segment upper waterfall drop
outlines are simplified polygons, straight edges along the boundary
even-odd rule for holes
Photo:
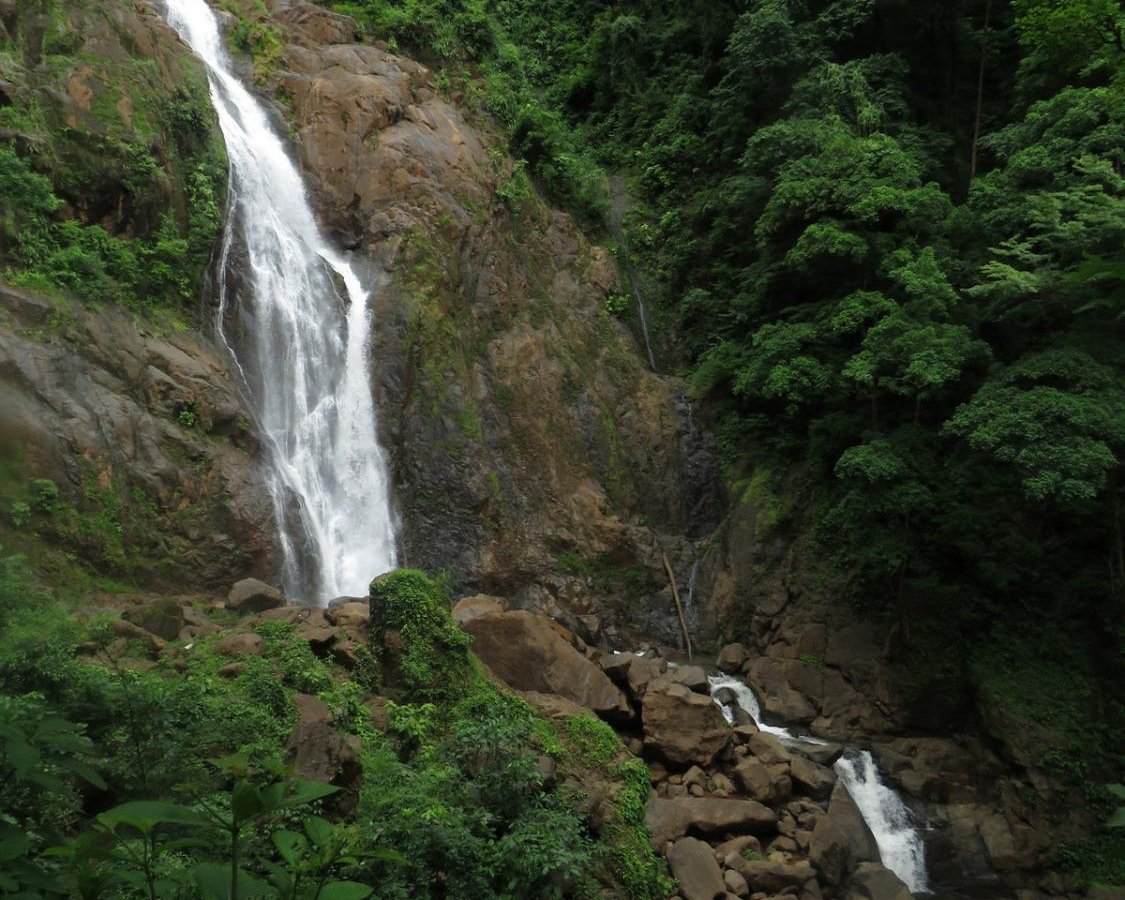
[[[315,221],[302,179],[261,105],[233,74],[216,16],[204,0],[166,0],[168,22],[203,61],[230,161],[230,195],[220,274],[219,327],[244,376],[257,424],[269,456],[268,480],[281,540],[286,591],[323,603],[337,596],[365,594],[370,579],[395,567],[395,539],[387,463],[376,434],[376,416],[368,377],[369,295],[351,264],[325,241]],[[231,299],[225,273],[237,254],[245,257],[245,274]],[[238,334],[227,333],[227,312],[238,315]]]

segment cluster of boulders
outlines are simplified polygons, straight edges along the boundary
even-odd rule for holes
[[[904,898],[910,895],[902,882],[882,865],[872,834],[832,767],[842,750],[840,745],[782,741],[738,706],[733,688],[711,685],[706,668],[674,654],[608,652],[596,621],[572,630],[542,613],[510,609],[499,598],[477,595],[457,602],[453,620],[473,638],[473,650],[494,678],[552,716],[591,712],[615,727],[628,751],[647,761],[653,788],[646,814],[655,849],[666,857],[683,900],[702,898]],[[121,668],[186,667],[196,638],[209,637],[216,652],[229,658],[218,674],[237,678],[268,646],[254,628],[264,622],[286,621],[315,654],[353,670],[367,659],[369,611],[367,599],[342,598],[323,608],[292,605],[278,589],[250,578],[234,584],[224,601],[172,596],[135,604],[109,623],[108,637],[81,650]],[[971,876],[983,884],[1000,872],[1026,869],[1024,843],[1042,853],[1036,832],[1029,841],[977,795],[981,785],[980,763],[972,745],[939,738],[892,738],[875,745],[890,775],[924,805],[925,813],[940,826],[931,841],[935,865],[946,857],[957,866],[980,859]],[[359,779],[355,748],[331,724],[319,700],[298,696],[299,720],[290,741],[290,761],[302,775],[343,785]],[[768,716],[770,696],[794,698],[795,675],[762,684],[753,674],[768,666],[739,643],[722,648],[713,667],[753,686]],[[1050,893],[1067,894],[1066,884]]]
[[[499,600],[480,596],[464,599],[454,609],[454,617],[474,639],[473,650],[497,679],[540,704],[544,695],[560,696],[601,716],[617,728],[628,748],[648,762],[654,787],[645,816],[656,852],[665,855],[683,900],[758,899],[783,897],[905,900],[911,896],[905,885],[879,862],[878,846],[854,802],[831,768],[843,748],[832,744],[787,746],[776,736],[760,730],[749,715],[734,705],[734,724],[727,722],[718,703],[735,699],[712,690],[707,671],[699,665],[675,663],[654,653],[607,653],[591,646],[550,618],[526,611],[506,611]],[[747,663],[746,649],[734,644],[721,652],[718,661],[726,671],[739,671]]]

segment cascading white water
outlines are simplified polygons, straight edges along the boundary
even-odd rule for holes
[[[883,864],[900,878],[912,893],[926,892],[928,888],[923,841],[912,814],[898,795],[881,780],[872,754],[868,751],[849,751],[836,762],[834,768],[858,807],[876,840]]]
[[[270,464],[268,477],[284,555],[283,582],[290,593],[323,603],[337,596],[365,594],[370,580],[395,565],[394,527],[386,462],[377,440],[375,412],[368,377],[369,296],[351,264],[325,242],[315,222],[302,180],[262,107],[233,74],[215,15],[204,0],[166,0],[168,22],[206,64],[211,94],[230,159],[230,193],[226,236],[221,261],[219,326],[242,371]],[[236,254],[246,259],[235,310],[227,293],[225,271]],[[226,321],[230,312],[237,314],[238,335],[230,335]]]
[[[721,703],[715,696],[723,688],[731,689],[736,698],[736,704],[752,718],[759,730],[787,739],[795,739],[793,734],[785,728],[767,725],[761,721],[760,705],[751,688],[738,677],[727,675],[713,675],[708,678],[710,689],[710,694],[720,708],[724,717],[730,724],[734,724],[733,710],[728,705]]]
[[[849,749],[835,764],[834,769],[855,802],[876,840],[882,863],[899,877],[912,893],[926,892],[928,888],[923,842],[913,816],[896,792],[881,780],[871,752]],[[824,741],[807,736],[796,735],[784,728],[768,725],[762,722],[759,702],[750,687],[737,676],[713,675],[709,677],[710,692],[728,722],[733,724],[733,710],[719,701],[716,695],[724,687],[734,692],[736,704],[750,716],[761,731],[775,735],[791,745],[810,744],[824,745]]]

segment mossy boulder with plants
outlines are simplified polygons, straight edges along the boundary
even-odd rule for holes
[[[364,780],[358,814],[380,823],[382,839],[401,854],[403,863],[382,867],[379,896],[390,898],[443,896],[488,897],[613,897],[648,900],[668,895],[663,864],[653,854],[643,814],[650,787],[647,766],[627,752],[612,728],[589,714],[547,719],[526,702],[489,681],[453,621],[445,583],[416,570],[402,569],[376,579],[371,586],[371,647],[383,665],[384,691],[396,697],[385,704],[386,739],[365,739]]]
[[[370,586],[370,632],[373,651],[382,665],[386,686],[392,690],[398,689],[420,699],[456,698],[464,691],[471,668],[468,650],[470,639],[452,621],[446,585],[418,570],[401,569],[377,578]]]

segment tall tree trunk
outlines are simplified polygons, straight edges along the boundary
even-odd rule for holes
[[[975,178],[977,169],[978,146],[981,130],[985,67],[987,54],[992,0],[987,0],[981,42],[981,49],[977,83],[976,107],[970,161],[969,187]]]

